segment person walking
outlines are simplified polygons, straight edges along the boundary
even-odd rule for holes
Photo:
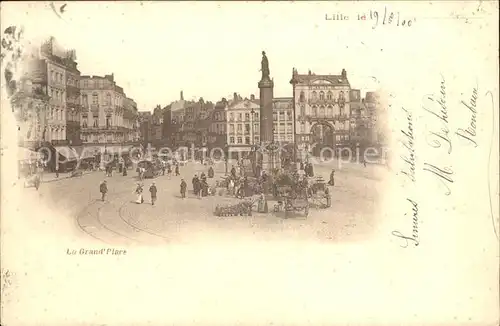
[[[192,180],[193,191],[196,196],[198,196],[199,192],[200,185],[199,180],[197,175],[194,175],[193,179]]]
[[[106,196],[106,195],[108,191],[106,180],[105,180],[100,184],[101,200],[104,201]]]
[[[330,179],[328,183],[329,185],[334,186],[335,184],[334,175],[335,177],[335,169],[332,169],[332,171],[330,175]]]
[[[135,195],[136,193],[137,197],[136,203],[138,204],[142,204],[144,201],[143,194],[142,196],[143,191],[143,187],[141,183],[137,183],[137,186],[135,190]]]
[[[181,179],[180,188],[181,198],[186,198],[186,191],[187,185],[184,179]]]
[[[155,185],[155,181],[154,183],[153,181],[149,189],[151,196],[151,203],[153,207],[157,197],[157,189]]]
[[[180,175],[179,171],[179,167],[178,162],[175,167],[175,175],[178,176]]]

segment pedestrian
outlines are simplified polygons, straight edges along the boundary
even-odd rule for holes
[[[335,169],[332,169],[332,171],[330,175],[330,179],[328,183],[329,185],[334,186],[335,184],[334,176],[335,174]]]
[[[106,180],[105,180],[100,184],[101,200],[104,201],[106,196],[106,195],[108,191]]]
[[[123,176],[127,176],[127,166],[125,163],[123,166]]]
[[[186,196],[186,191],[187,185],[184,179],[181,179],[180,188],[181,198],[185,198]]]
[[[167,173],[169,178],[171,177],[172,173],[172,168],[170,164],[168,164],[167,167]]]
[[[178,162],[175,167],[175,175],[178,176],[180,175],[179,171],[179,167]]]
[[[161,166],[162,172],[163,177],[165,174],[166,169],[165,164],[166,163],[162,163],[162,168]]]
[[[153,206],[157,198],[157,189],[155,185],[155,182],[153,182],[150,187],[149,190],[151,194],[151,202]]]
[[[195,174],[192,180],[193,191],[196,196],[198,196],[199,190],[200,190],[199,187],[200,186],[198,176]]]
[[[137,186],[135,190],[135,195],[136,193],[137,197],[136,203],[138,204],[142,204],[144,201],[143,194],[142,196],[143,191],[143,187],[141,183],[137,183]]]
[[[234,164],[231,169],[231,176],[234,178],[232,179],[236,179],[236,170],[234,166]]]
[[[213,178],[214,176],[214,170],[212,166],[210,166],[208,170],[208,178]]]

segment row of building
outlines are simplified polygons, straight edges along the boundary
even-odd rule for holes
[[[283,144],[296,144],[298,149],[316,155],[325,147],[338,148],[384,143],[383,130],[377,121],[384,120],[377,118],[382,110],[380,94],[368,91],[363,99],[359,89],[351,88],[346,71],[342,70],[341,75],[317,75],[311,72],[300,74],[294,69],[292,75],[291,88],[292,97],[273,98],[273,123],[274,141]],[[197,101],[186,101],[181,90],[179,99],[162,108],[158,106],[151,112],[141,113],[141,133],[143,142],[152,144],[156,147],[167,146],[176,148],[182,146],[201,148],[229,148],[234,152],[250,152],[253,146],[260,144],[260,101],[253,95],[244,98],[235,92],[232,99],[223,98],[215,103],[205,101],[201,98]]]
[[[138,108],[136,102],[127,96],[123,88],[116,84],[113,74],[102,76],[82,75],[78,68],[75,50],[67,50],[58,45],[53,37],[40,46],[27,53],[23,61],[24,72],[16,83],[15,91],[11,98],[11,105],[18,124],[18,141],[21,146],[36,150],[41,147],[50,147],[57,151],[64,149],[66,153],[68,147],[81,152],[82,148],[94,146],[97,153],[101,147],[132,145],[140,141]]]
[[[57,45],[54,38],[50,38],[25,60],[25,73],[16,86],[17,91],[11,98],[13,110],[16,114],[21,145],[33,149],[50,145],[56,150],[68,147],[74,148],[95,147],[95,153],[103,148],[121,147],[151,144],[155,147],[167,146],[173,148],[184,146],[202,148],[225,148],[235,152],[249,152],[260,143],[260,100],[253,95],[244,98],[235,92],[230,99],[223,98],[215,103],[203,100],[185,100],[182,90],[179,99],[162,108],[159,104],[151,111],[139,112],[136,104],[115,81],[113,74],[102,76],[82,75],[77,66],[75,50],[66,50]],[[368,91],[363,99],[359,89],[352,88],[345,69],[338,75],[321,75],[313,73],[301,74],[293,68],[290,84],[292,97],[273,97],[273,127],[274,141],[283,144],[295,144],[298,150],[316,155],[325,147],[338,148],[362,144],[374,144],[384,142],[380,115],[382,111],[380,94]]]

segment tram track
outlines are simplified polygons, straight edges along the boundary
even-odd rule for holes
[[[124,201],[118,210],[118,215],[121,220],[129,226],[134,229],[151,235],[165,240],[170,241],[170,238],[147,229],[138,226],[132,223],[124,217],[123,211],[128,201]]]

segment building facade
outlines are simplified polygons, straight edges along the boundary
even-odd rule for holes
[[[55,39],[51,37],[48,41],[43,44],[40,49],[40,58],[45,61],[47,73],[47,94],[50,98],[47,114],[47,121],[45,133],[45,139],[55,145],[66,145],[68,142],[66,138],[67,132],[67,80],[69,75],[74,75],[76,68],[76,64],[74,61],[74,51],[66,51],[56,44]],[[68,70],[72,70],[74,73],[68,73]],[[69,96],[72,98],[73,94]]]
[[[299,74],[294,68],[291,82],[293,86],[293,90],[295,105],[296,129],[297,145],[302,156],[310,152],[314,155],[318,155],[323,152],[323,155],[334,155],[337,147],[341,147],[345,144],[349,142],[350,120],[350,92],[351,88],[347,76],[347,72],[343,69],[341,75],[317,75],[310,72],[307,74]],[[329,150],[324,151],[327,146]]]
[[[125,115],[125,102],[130,103],[130,99],[128,100],[122,88],[115,83],[113,74],[102,76],[81,76],[80,82],[81,98],[83,109],[81,117],[81,137],[84,143],[103,144],[114,143],[119,144],[134,138],[137,132],[130,121],[134,119],[135,112],[130,112]]]
[[[232,101],[226,103],[225,108],[226,126],[225,130],[226,134],[226,141],[229,148],[232,152],[241,152],[247,154],[252,150],[252,147],[259,147],[261,142],[260,135],[260,101],[251,94],[250,99],[242,99],[239,95],[235,95]],[[273,98],[273,132],[274,142],[282,145],[293,144],[294,138],[293,98]]]

